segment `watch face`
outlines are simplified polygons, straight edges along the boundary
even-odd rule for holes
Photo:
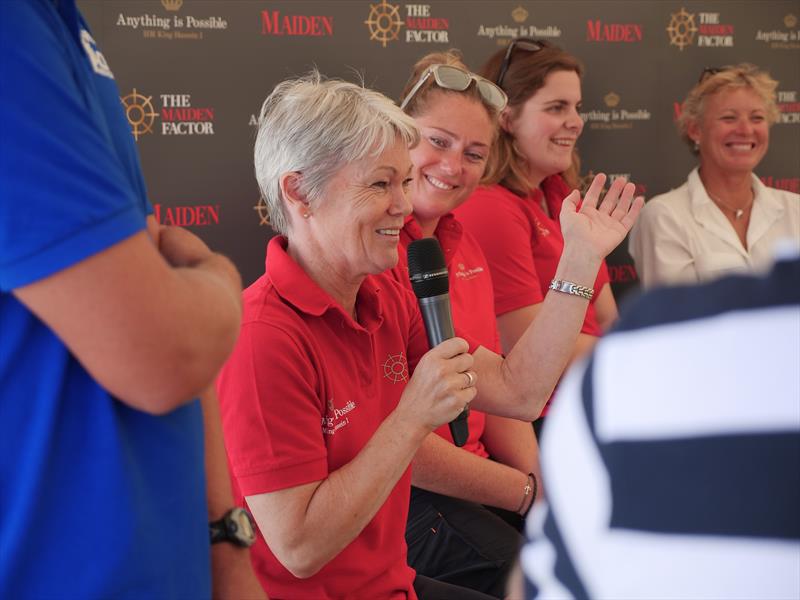
[[[238,539],[249,544],[253,542],[255,538],[255,534],[249,513],[244,508],[237,508],[231,511],[230,518],[235,525],[233,534]]]

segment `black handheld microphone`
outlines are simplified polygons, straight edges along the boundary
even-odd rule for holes
[[[455,336],[452,320],[449,292],[449,281],[445,258],[438,240],[434,238],[425,238],[411,242],[408,248],[408,265],[410,281],[414,292],[418,299],[420,310],[431,348],[445,340]],[[460,447],[466,443],[469,434],[467,419],[469,412],[468,406],[448,425],[455,445]]]

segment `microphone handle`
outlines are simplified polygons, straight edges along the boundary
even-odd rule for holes
[[[440,295],[435,296],[418,298],[419,305],[431,349],[443,341],[450,338],[455,337],[450,306],[449,294],[445,293]]]
[[[455,337],[450,306],[449,293],[435,296],[418,298],[419,305],[431,349],[446,339]],[[469,436],[467,416],[469,415],[469,408],[466,408],[453,420],[449,424],[450,431],[454,444],[459,447],[464,446]]]

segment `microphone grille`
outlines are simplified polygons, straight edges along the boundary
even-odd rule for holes
[[[409,275],[415,295],[419,298],[424,298],[441,295],[448,293],[449,285],[448,272],[444,255],[437,238],[430,237],[414,241],[409,244],[407,252]]]

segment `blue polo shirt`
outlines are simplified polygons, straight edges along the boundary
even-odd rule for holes
[[[144,229],[149,206],[136,151],[112,73],[72,0],[5,0],[0,3],[0,347],[0,598],[100,598],[201,598],[210,596],[208,533],[204,475],[202,414],[196,401],[162,417],[148,415],[123,405],[97,384],[56,335],[10,293],[14,289],[45,278],[115,244]]]

